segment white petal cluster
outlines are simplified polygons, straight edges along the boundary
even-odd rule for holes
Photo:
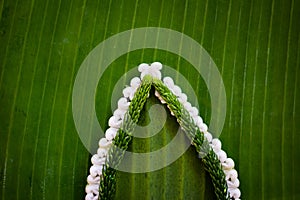
[[[109,127],[105,133],[105,137],[99,140],[99,147],[96,154],[93,155],[91,159],[92,165],[90,169],[90,174],[87,178],[86,195],[85,200],[98,200],[99,192],[100,179],[102,175],[102,170],[106,160],[109,149],[112,144],[113,139],[115,138],[124,118],[125,114],[128,110],[131,101],[135,93],[139,87],[141,83],[141,78],[136,77],[131,80],[130,85],[123,90],[123,96],[118,101],[118,108],[114,111],[113,116],[109,119],[108,123]]]
[[[174,95],[178,98],[179,102],[183,104],[184,108],[188,111],[190,115],[193,119],[195,123],[199,128],[199,130],[203,133],[205,138],[209,143],[211,147],[218,157],[221,162],[222,168],[226,176],[227,185],[230,198],[238,200],[240,197],[241,193],[238,187],[240,183],[237,177],[238,177],[237,171],[234,168],[234,162],[231,158],[227,158],[226,152],[221,149],[222,144],[220,140],[216,138],[213,138],[212,134],[208,132],[208,127],[203,121],[203,119],[199,116],[199,112],[197,108],[192,106],[188,101],[187,95],[182,92],[180,87],[176,85],[171,77],[166,77],[162,79],[164,83]],[[154,94],[159,98],[162,103],[166,103],[160,96],[158,92]],[[172,110],[171,113],[172,115]]]
[[[159,62],[155,62],[150,65],[149,65],[145,63],[140,64],[138,68],[138,71],[141,72],[141,78],[142,80],[145,75],[149,75],[155,78],[160,79],[161,79],[161,74],[160,70],[162,69],[162,64]]]

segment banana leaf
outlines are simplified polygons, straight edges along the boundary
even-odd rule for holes
[[[226,116],[221,135],[222,147],[235,162],[241,184],[242,199],[300,199],[300,155],[300,95],[300,25],[300,0],[253,0],[249,1],[237,0],[109,0],[0,0],[0,199],[6,200],[21,199],[85,199],[86,178],[89,172],[91,154],[80,138],[74,122],[72,111],[72,93],[76,76],[84,60],[97,45],[116,34],[128,30],[144,27],[159,27],[169,29],[183,33],[199,43],[209,54],[218,68],[225,86],[226,96]],[[192,146],[172,164],[157,171],[141,173],[117,172],[117,182],[116,199],[215,199],[214,190],[210,177],[205,171],[201,161]],[[199,109],[204,121],[209,124],[212,113],[210,93],[203,78],[187,60],[171,52],[158,49],[139,49],[127,53],[114,60],[104,72],[98,84],[95,99],[95,107],[98,122],[104,129],[108,128],[108,121],[117,102],[112,101],[115,86],[122,76],[142,62],[149,63],[158,61],[171,67],[184,77],[195,92]],[[174,136],[178,126],[176,119],[167,112],[166,122],[161,130],[153,137],[144,139],[134,138],[129,150],[137,152],[150,152],[168,144]],[[152,95],[147,102],[141,118],[141,125],[152,123],[149,114],[150,107],[159,101]],[[97,144],[98,140],[91,140],[92,144]],[[183,90],[187,90],[188,86],[183,86]],[[88,119],[82,123],[91,123]],[[129,82],[121,82],[125,86]],[[82,94],[82,102],[86,98]],[[175,82],[180,79],[175,76]]]

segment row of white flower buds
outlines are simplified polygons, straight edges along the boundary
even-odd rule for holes
[[[140,64],[138,69],[141,74],[140,78],[135,76],[130,82],[130,86],[126,87],[123,91],[123,97],[120,98],[118,102],[118,108],[114,111],[113,115],[109,120],[108,125],[111,127],[107,129],[105,133],[105,137],[100,139],[99,143],[99,147],[96,154],[93,155],[91,159],[92,165],[90,169],[90,174],[87,178],[86,195],[85,200],[98,200],[99,194],[99,189],[100,179],[102,175],[102,171],[107,155],[110,146],[111,146],[112,142],[116,135],[118,130],[120,127],[123,120],[124,116],[128,109],[131,101],[133,99],[134,95],[141,83],[141,79],[147,74],[159,79],[161,78],[161,74],[159,70],[163,67],[161,64],[157,62],[150,64],[150,66],[147,64]]]
[[[189,113],[193,119],[195,123],[199,128],[199,129],[204,135],[206,139],[209,143],[214,152],[217,154],[218,158],[221,162],[222,168],[225,174],[228,187],[229,196],[234,199],[239,200],[241,193],[238,187],[240,183],[238,179],[238,174],[234,167],[234,162],[231,158],[227,158],[226,152],[221,149],[221,142],[218,138],[214,138],[208,131],[208,127],[203,121],[203,119],[199,116],[199,112],[197,108],[192,106],[191,103],[188,102],[187,95],[182,92],[180,87],[174,84],[173,79],[169,77],[165,77],[163,80],[164,84],[168,87],[173,94],[176,95],[180,103],[182,103],[185,108]],[[162,104],[166,103],[161,97],[158,92],[155,92],[155,94],[160,100]],[[171,112],[172,116],[174,114]]]
[[[158,62],[155,62],[150,65],[144,63],[139,65],[138,70],[141,74],[140,78],[136,77],[131,80],[130,85],[123,90],[123,97],[118,100],[118,108],[114,111],[113,115],[109,120],[108,125],[110,126],[105,133],[105,138],[100,139],[99,143],[99,147],[96,154],[91,158],[92,165],[90,169],[90,174],[87,178],[88,185],[86,187],[86,200],[97,200],[99,195],[99,190],[100,178],[102,175],[102,169],[106,159],[109,148],[119,129],[123,120],[124,116],[128,109],[131,101],[133,99],[134,95],[141,83],[141,79],[146,75],[150,75],[155,78],[161,79],[161,74],[162,64]],[[180,87],[174,84],[173,80],[169,77],[165,77],[163,80],[164,84],[176,95],[180,103],[182,103],[193,119],[210,144],[215,153],[217,154],[225,173],[230,197],[238,200],[241,194],[239,188],[239,183],[237,171],[234,168],[234,162],[231,158],[227,158],[226,153],[221,148],[221,142],[218,138],[213,139],[212,135],[208,132],[208,128],[199,115],[199,112],[197,108],[192,106],[187,100],[187,95],[182,92]],[[161,97],[158,92],[155,91],[155,95],[160,99],[161,103],[166,103]]]
[[[114,111],[113,116],[109,119],[108,123],[109,127],[105,133],[105,137],[99,140],[99,147],[96,154],[93,155],[91,159],[92,165],[90,169],[90,174],[87,178],[86,195],[85,200],[98,200],[99,194],[99,189],[100,179],[102,175],[102,169],[106,159],[108,151],[112,143],[112,142],[116,135],[118,130],[120,127],[123,120],[124,116],[128,109],[131,101],[136,91],[141,83],[141,78],[136,77],[131,80],[130,85],[123,90],[123,96],[118,101],[118,108]]]

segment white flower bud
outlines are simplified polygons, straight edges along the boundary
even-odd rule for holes
[[[100,182],[100,176],[92,177],[94,176],[90,175],[87,177],[87,182],[91,185],[95,184],[99,184]]]
[[[187,102],[187,95],[183,93],[181,93],[178,98],[178,101],[183,104]]]
[[[139,77],[135,77],[131,80],[130,85],[133,89],[137,89],[140,85],[141,83],[141,81]]]
[[[195,123],[198,127],[202,126],[200,125],[203,124],[203,120],[200,116],[196,116],[193,118]]]
[[[99,158],[103,158],[106,157],[108,151],[107,150],[107,149],[102,148],[98,148],[97,152],[97,156],[98,154]]]
[[[91,161],[93,165],[103,165],[105,162],[105,157],[100,158],[98,154],[96,154],[92,156]]]
[[[225,170],[229,170],[234,168],[234,162],[231,158],[227,158],[223,164],[222,162],[222,168]]]
[[[228,192],[229,192],[231,198],[235,198],[236,199],[240,197],[241,193],[239,189],[237,188],[228,188]]]
[[[128,102],[126,98],[123,97],[119,99],[118,104],[118,109],[122,110],[126,110],[127,112],[130,103]]]
[[[105,133],[105,136],[108,141],[110,141],[114,139],[117,133],[118,129],[114,128],[108,128]]]
[[[172,78],[170,77],[165,77],[163,80],[164,83],[169,89],[174,87],[174,82]]]
[[[218,160],[219,159],[221,163],[225,162],[227,158],[227,155],[225,151],[221,150],[217,152],[216,152],[218,156]]]
[[[240,184],[240,183],[238,179],[233,180],[235,181],[227,181],[227,184],[229,188],[238,188]]]
[[[102,148],[109,148],[112,143],[113,142],[109,141],[105,138],[101,138],[99,142],[99,147]]]
[[[183,105],[186,110],[188,111],[192,108],[191,103],[187,102],[186,101]]]
[[[113,117],[110,117],[108,124],[110,127],[116,128],[120,128],[122,121],[122,120],[117,118],[116,116],[111,116]]]
[[[161,70],[162,68],[162,64],[159,62],[155,62],[151,64],[151,67],[155,69],[156,70]]]
[[[210,142],[211,142],[213,138],[211,134],[208,132],[207,131],[204,135],[204,136],[210,144]]]
[[[113,116],[115,116],[119,121],[119,119],[123,119],[126,112],[126,110],[124,110],[116,109],[113,114]]]
[[[138,70],[139,72],[143,72],[147,70],[149,67],[149,65],[145,63],[143,63],[138,66]]]
[[[205,123],[201,123],[203,124],[200,124],[199,128],[201,132],[205,133],[206,132],[208,131],[208,128],[206,124]]]
[[[196,107],[192,107],[189,111],[191,116],[194,117],[194,116],[198,116],[199,112],[197,108]]]
[[[232,170],[224,170],[226,176],[226,180],[236,181],[235,180],[237,179],[238,175],[237,171],[234,169],[230,169]]]
[[[99,176],[97,175],[102,175],[102,170],[103,166],[101,165],[94,165],[92,166],[91,166],[90,170],[90,174],[94,177]]]
[[[182,92],[180,87],[176,85],[175,84],[173,88],[173,92],[178,98],[181,94],[181,92]]]
[[[218,138],[214,138],[216,139],[213,139],[211,145],[215,152],[217,152],[221,150],[221,142]]]
[[[137,89],[135,89],[131,87],[127,87],[123,89],[123,96],[130,99],[131,101],[133,98],[134,94],[136,90]]]

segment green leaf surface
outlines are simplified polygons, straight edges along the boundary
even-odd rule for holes
[[[300,192],[297,188],[300,184],[300,134],[300,83],[299,79],[300,55],[300,0],[256,0],[248,1],[236,0],[155,0],[151,1],[141,0],[66,0],[0,0],[0,176],[0,199],[84,199],[86,180],[89,171],[91,155],[80,140],[74,124],[72,112],[72,90],[76,75],[81,64],[90,51],[101,42],[113,35],[126,30],[141,27],[162,27],[182,32],[200,43],[213,58],[222,76],[226,90],[227,110],[225,124],[220,138],[223,143],[223,148],[235,162],[241,184],[242,199],[300,199]],[[118,172],[117,190],[116,199],[215,199],[212,184],[193,148],[189,148],[187,152],[175,162],[166,168],[151,173],[135,174]],[[114,61],[104,73],[98,84],[96,99],[96,108],[99,124],[106,129],[108,120],[112,114],[111,99],[115,85],[122,75],[142,62],[150,63],[157,61],[172,67],[185,77],[197,95],[200,113],[205,122],[209,123],[211,114],[210,96],[202,77],[187,61],[172,53],[153,49],[142,49],[125,54]],[[159,148],[169,142],[178,126],[174,118],[168,114],[167,122],[161,132],[154,137],[146,140],[134,139],[130,148],[134,151],[147,151]],[[154,97],[147,102],[142,123],[149,124],[148,107],[156,101]],[[182,85],[183,91],[189,87]]]

